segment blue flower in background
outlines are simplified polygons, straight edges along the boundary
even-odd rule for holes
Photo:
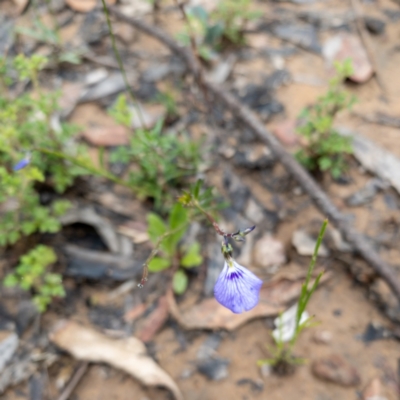
[[[30,164],[31,158],[30,154],[27,154],[24,158],[17,162],[18,163],[13,166],[13,171],[18,171],[24,168],[28,165]]]
[[[214,288],[214,294],[217,301],[221,304],[235,313],[241,313],[245,311],[249,311],[257,305],[259,300],[259,294],[263,281],[261,280],[250,271],[236,262],[232,257],[225,257],[225,264],[223,270],[219,276]]]

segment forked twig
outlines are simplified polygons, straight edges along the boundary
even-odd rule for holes
[[[280,143],[266,128],[253,111],[243,104],[232,95],[214,83],[204,80],[202,83],[213,97],[225,105],[235,117],[254,132],[262,142],[266,144],[275,156],[310,197],[323,214],[334,224],[353,247],[387,283],[400,302],[400,282],[392,267],[384,261],[359,232],[352,227],[346,218],[332,202],[327,195],[301,165],[284,149]],[[114,7],[110,7],[110,11],[113,15],[158,40],[185,61],[190,72],[195,76],[199,76],[198,64],[190,50],[181,46],[160,28],[151,26],[142,20],[128,17],[120,12]]]

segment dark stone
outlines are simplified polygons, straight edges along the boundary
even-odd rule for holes
[[[266,87],[270,89],[274,90],[290,82],[291,77],[289,71],[282,69],[280,69],[273,72],[266,78],[265,83]]]
[[[239,386],[249,385],[251,389],[254,393],[259,393],[263,391],[264,385],[262,381],[255,381],[249,378],[243,378],[239,380],[235,383]]]
[[[93,11],[86,14],[83,22],[80,28],[79,34],[82,39],[85,43],[92,44],[99,42],[104,36],[108,34],[108,29],[103,12]]]
[[[274,24],[272,27],[272,33],[276,36],[287,41],[297,45],[305,49],[313,52],[317,54],[321,54],[322,48],[318,37],[316,28],[313,25],[307,24],[279,23],[281,24]]]
[[[260,115],[263,120],[267,120],[272,114],[276,114],[284,111],[284,106],[274,98],[273,91],[269,88],[263,85],[249,84],[239,95],[242,102],[260,114]]]
[[[342,310],[340,309],[337,309],[333,310],[333,315],[336,316],[341,316],[342,314]]]
[[[365,17],[364,20],[365,25],[368,31],[373,34],[378,35],[382,34],[385,32],[385,28],[386,26],[385,22],[380,19],[373,17]]]
[[[250,191],[247,186],[243,185],[238,178],[234,175],[228,172],[227,171],[224,175],[223,183],[225,188],[229,193],[229,199],[231,206],[235,211],[240,212],[244,210],[246,203],[250,197]]]
[[[217,381],[224,379],[228,376],[228,370],[227,368],[230,362],[229,360],[221,358],[210,358],[205,360],[198,363],[197,366],[198,371],[209,379]]]
[[[116,308],[108,306],[95,306],[90,309],[88,314],[89,318],[93,324],[98,326],[104,329],[115,330],[123,330],[125,325],[123,317],[123,310]]]
[[[265,145],[260,144],[241,145],[236,153],[233,160],[235,165],[246,168],[259,170],[271,167],[275,162],[275,158],[269,149]]]
[[[369,323],[361,338],[366,343],[378,340],[391,338],[393,335],[391,331],[379,324]]]
[[[398,22],[396,21],[400,20],[400,11],[396,9],[387,9],[383,10],[383,13],[389,18],[391,22]]]
[[[383,189],[387,188],[388,184],[377,178],[373,178],[366,183],[364,187],[345,199],[347,206],[357,206],[364,205],[372,201],[378,192]]]

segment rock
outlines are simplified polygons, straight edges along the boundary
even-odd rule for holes
[[[242,145],[236,153],[234,157],[234,163],[238,166],[247,168],[252,169],[264,169],[272,166],[275,162],[275,158],[268,147],[261,144],[256,143],[254,144],[250,144]]]
[[[323,47],[323,54],[326,60],[333,64],[336,61],[342,62],[351,57],[354,72],[350,77],[351,80],[358,83],[363,83],[369,80],[372,76],[374,72],[373,67],[370,62],[367,53],[358,36],[347,33],[341,33],[332,37],[326,41]]]
[[[8,53],[9,49],[13,46],[15,34],[14,36],[14,31],[15,21],[13,20],[15,19],[0,15],[0,56],[3,56]]]
[[[271,128],[272,133],[279,139],[281,143],[287,146],[293,146],[299,143],[299,137],[296,132],[296,122],[293,118],[293,120],[285,120],[275,124]]]
[[[265,217],[264,209],[261,206],[261,205],[252,198],[250,198],[246,206],[244,213],[245,217],[247,218],[255,224],[259,224]]]
[[[284,245],[279,241],[274,238],[269,234],[266,234],[257,241],[254,247],[254,251],[253,258],[255,264],[260,267],[266,269],[271,267],[280,266],[286,262],[286,258],[284,249]]]
[[[332,382],[345,387],[356,386],[360,384],[361,380],[358,371],[343,358],[341,356],[334,354],[316,360],[312,363],[312,372],[317,378]]]
[[[101,39],[105,36],[109,34],[108,28],[106,22],[105,16],[103,12],[99,12],[93,11],[85,15],[83,22],[79,30],[79,35],[81,40],[86,44],[94,44],[99,43]]]
[[[303,256],[310,256],[313,254],[316,243],[316,239],[312,238],[308,233],[303,230],[298,230],[293,233],[292,240],[292,244],[296,249],[299,254]],[[318,256],[325,257],[329,255],[329,251],[322,242],[318,252]]]
[[[235,383],[239,386],[249,385],[250,388],[252,392],[257,393],[259,393],[263,391],[264,385],[262,381],[260,380],[255,381],[255,380],[247,378],[244,378],[240,379]]]
[[[328,344],[331,342],[332,338],[332,334],[330,331],[326,330],[318,330],[314,333],[313,337],[313,341],[318,344]]]
[[[287,84],[290,82],[291,78],[290,72],[284,69],[278,69],[274,71],[265,79],[265,86],[270,89],[275,90],[282,86]]]
[[[353,247],[346,241],[344,239],[340,231],[335,228],[331,227],[330,227],[327,232],[325,238],[327,240],[328,246],[341,252],[351,252],[353,251]]]
[[[107,78],[102,80],[98,83],[89,88],[81,97],[78,102],[84,102],[95,101],[114,94],[120,92],[126,88],[125,83],[123,77],[121,73],[111,73]]]
[[[370,322],[372,323],[369,323],[364,332],[362,336],[362,340],[366,343],[371,342],[376,340],[387,339],[393,337],[393,333],[388,329],[383,326],[379,323],[375,322]]]
[[[284,111],[284,106],[277,100],[275,98],[272,90],[264,85],[249,84],[240,91],[239,96],[242,102],[249,106],[251,108],[258,112],[263,120],[267,120],[271,115],[280,113]]]
[[[59,98],[60,116],[63,118],[67,118],[71,114],[85,90],[83,84],[79,82],[64,82],[62,86],[62,93],[60,99]]]
[[[204,342],[200,347],[197,352],[197,359],[199,360],[203,360],[208,359],[215,356],[216,355],[216,351],[221,343],[222,339],[222,337],[221,333],[217,332],[216,332],[209,335]]]
[[[365,17],[364,20],[365,26],[371,34],[379,35],[385,32],[385,26],[386,26],[385,22],[380,19],[373,17]]]
[[[400,158],[397,157],[390,152],[378,145],[373,141],[342,128],[337,131],[344,136],[352,136],[353,142],[353,154],[362,166],[364,168],[380,178],[384,181],[388,181],[395,188],[398,193],[400,193]]]
[[[229,193],[229,200],[234,211],[240,212],[244,209],[247,202],[250,197],[250,191],[247,186],[245,186],[239,178],[235,175],[227,171],[226,171],[224,175],[223,182],[224,187]]]
[[[369,382],[365,388],[362,393],[362,400],[388,400],[383,395],[382,384],[379,378],[377,377],[376,377]]]
[[[207,268],[206,277],[204,285],[204,294],[207,296],[211,296],[214,290],[214,286],[223,267],[223,260],[221,257],[221,246],[219,241],[211,241],[207,246]]]
[[[209,379],[217,381],[224,379],[228,376],[228,370],[229,360],[221,358],[210,358],[205,360],[198,363],[197,367],[198,371]]]
[[[227,80],[233,68],[237,58],[236,58],[235,54],[231,54],[225,59],[220,61],[207,75],[207,79],[212,82],[217,84],[221,84]]]
[[[321,46],[318,38],[317,31],[313,25],[307,24],[282,23],[274,25],[272,29],[272,33],[280,38],[297,45],[305,49],[313,52],[319,54],[321,53]]]
[[[85,75],[84,81],[87,86],[91,86],[99,83],[107,78],[109,74],[106,68],[97,68],[93,70],[92,70]]]
[[[15,331],[15,328],[11,322],[8,328],[10,329],[0,330],[0,374],[4,369],[6,365],[12,358],[18,347],[19,341],[18,336]]]
[[[377,193],[381,190],[387,189],[389,185],[385,182],[378,178],[373,178],[368,181],[365,186],[345,199],[347,206],[358,206],[366,204],[372,201]]]

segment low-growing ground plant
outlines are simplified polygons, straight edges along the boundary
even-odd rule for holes
[[[138,197],[142,199],[153,198],[156,210],[166,211],[173,203],[174,190],[184,187],[191,177],[196,175],[201,158],[200,154],[201,142],[193,140],[184,133],[168,132],[164,130],[163,120],[159,120],[153,129],[137,129],[131,136],[129,146],[121,146],[111,153],[110,161],[125,164],[129,169],[127,182],[135,191]],[[128,105],[126,98],[123,94],[118,99],[110,112],[117,122],[130,128],[132,119],[132,112]]]
[[[334,125],[336,115],[342,110],[351,108],[355,101],[355,97],[349,94],[343,87],[343,81],[353,73],[351,60],[347,60],[342,63],[335,63],[337,73],[335,77],[330,81],[327,93],[318,99],[315,105],[303,110],[300,116],[302,122],[297,133],[306,139],[306,146],[295,155],[300,163],[312,172],[325,171],[329,171],[333,178],[338,178],[347,170],[347,164],[346,157],[353,152],[352,147],[352,138],[342,136],[335,130]]]
[[[186,290],[188,283],[188,278],[185,269],[189,269],[198,266],[202,263],[203,259],[200,253],[200,243],[194,242],[186,246],[178,244],[187,231],[189,223],[189,219],[188,212],[180,203],[176,203],[169,214],[168,223],[165,223],[161,217],[154,213],[149,213],[147,217],[148,223],[148,232],[151,240],[155,244],[162,235],[169,231],[174,233],[165,238],[160,245],[160,254],[152,259],[147,266],[150,273],[159,272],[169,268],[174,270],[172,285],[173,289],[176,294],[183,294]]]
[[[24,290],[33,292],[33,301],[40,312],[45,311],[54,297],[65,297],[65,291],[62,284],[62,278],[60,274],[52,273],[48,271],[49,267],[56,262],[57,257],[53,249],[43,245],[39,245],[21,257],[19,263],[13,273],[8,274],[4,280],[5,287],[19,287]]]
[[[45,57],[34,55],[29,58],[19,54],[14,59],[0,58],[0,123],[1,127],[0,148],[0,248],[15,243],[22,237],[37,233],[55,233],[61,229],[59,219],[70,207],[70,202],[59,197],[74,181],[77,176],[87,172],[83,169],[51,154],[42,155],[37,149],[44,148],[50,151],[58,151],[73,157],[81,156],[84,152],[83,148],[74,145],[73,138],[78,131],[75,126],[65,123],[54,123],[58,107],[59,93],[43,92],[40,87],[39,74],[48,61]],[[39,245],[30,251],[26,256],[22,256],[19,266],[5,281],[6,285],[18,285],[27,290],[32,289],[35,293],[34,301],[40,311],[44,311],[53,296],[63,296],[61,277],[48,271],[47,267],[56,260],[55,253],[49,248]],[[38,188],[40,184],[45,185],[54,192],[54,201],[43,203]],[[17,80],[31,86],[31,89],[17,96],[13,95],[12,89]]]
[[[179,39],[186,45],[190,44],[191,36],[195,38],[197,51],[203,59],[208,60],[212,58],[212,52],[222,50],[226,44],[240,45],[245,43],[244,30],[247,22],[259,18],[261,13],[251,9],[251,0],[223,0],[218,2],[215,10],[209,13],[201,6],[196,6],[189,8],[186,13],[189,26],[187,26],[184,32],[179,35]]]
[[[281,374],[286,374],[292,372],[295,365],[304,363],[305,359],[293,355],[294,348],[301,332],[305,329],[314,325],[313,316],[304,318],[304,314],[307,306],[321,279],[323,272],[319,273],[311,285],[312,276],[315,268],[319,249],[323,239],[328,222],[329,221],[325,220],[320,230],[313,253],[309,266],[305,280],[302,286],[300,295],[296,305],[293,330],[289,334],[290,337],[288,343],[284,340],[282,331],[283,327],[282,315],[280,316],[281,320],[278,324],[278,328],[280,332],[277,337],[273,336],[276,348],[268,349],[272,356],[271,358],[259,360],[258,363],[261,366],[265,364],[270,365],[277,372]]]
[[[65,200],[56,200],[50,205],[44,206],[36,189],[38,182],[44,182],[53,188],[55,192],[62,193],[71,185],[76,177],[85,171],[53,156],[44,157],[33,149],[40,148],[61,151],[71,155],[77,155],[82,151],[70,141],[78,131],[74,126],[64,123],[54,125],[52,119],[57,111],[59,93],[45,93],[40,90],[38,74],[47,62],[46,58],[36,55],[29,58],[19,54],[11,63],[5,58],[0,59],[0,82],[4,89],[0,94],[0,118],[2,129],[0,137],[0,204],[2,204],[2,212],[0,220],[0,246],[14,243],[23,235],[29,235],[35,232],[44,232],[55,233],[60,227],[57,218],[68,209],[69,203]],[[14,98],[8,88],[13,84],[12,73],[16,73],[18,81],[31,81],[33,89]]]

